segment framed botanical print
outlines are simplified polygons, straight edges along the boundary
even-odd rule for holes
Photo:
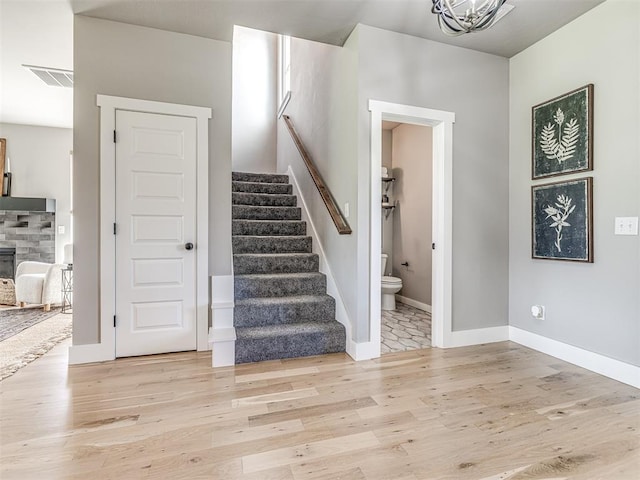
[[[574,261],[593,263],[593,213],[592,209],[593,199],[593,182],[592,177],[532,186],[532,258]]]
[[[589,171],[593,169],[593,102],[594,88],[592,83],[532,107],[532,179],[547,177],[584,171]]]

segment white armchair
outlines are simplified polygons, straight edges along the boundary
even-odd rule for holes
[[[52,305],[61,303],[62,270],[65,266],[61,264],[50,264],[41,262],[29,261],[24,261],[19,264],[16,271],[15,287],[16,291],[16,300],[22,308],[27,304],[44,304],[44,311],[49,311]]]

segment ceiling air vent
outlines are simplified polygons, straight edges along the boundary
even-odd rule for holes
[[[28,65],[21,65],[32,72],[45,83],[50,86],[63,87],[73,88],[73,71],[53,68]]]

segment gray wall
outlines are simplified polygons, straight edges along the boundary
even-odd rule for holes
[[[359,45],[358,161],[366,168],[370,162],[370,127],[368,100],[373,99],[455,112],[453,148],[453,330],[461,330],[506,325],[508,305],[508,93],[509,83],[508,59],[366,26],[358,25]],[[364,328],[369,309],[361,311],[368,302],[365,298],[359,297],[358,329]],[[360,295],[369,295],[361,289],[369,272],[358,268]],[[367,254],[368,240],[364,231],[365,238],[358,246],[358,255]],[[369,191],[359,192],[368,197]]]
[[[390,190],[392,201],[398,201],[398,206],[393,211],[393,275],[402,279],[403,285],[400,295],[427,305],[431,305],[432,281],[432,211],[433,207],[432,196],[433,172],[432,151],[432,131],[430,127],[406,124],[402,124],[392,130],[393,138],[392,173],[396,180]],[[402,266],[403,262],[408,262],[409,266]]]
[[[233,48],[232,166],[234,171],[261,172],[272,173],[276,171],[277,85],[278,45],[278,35],[271,33],[237,26],[234,27]]]
[[[638,236],[614,236],[614,216],[638,216],[640,212],[640,149],[639,144],[640,118],[640,4],[631,1],[608,2],[595,8],[510,60],[510,301],[510,325],[559,341],[640,366],[640,240]],[[531,139],[531,106],[589,83],[594,83],[594,171],[555,178],[551,181],[590,176],[594,177],[594,264],[585,264],[531,259],[530,187],[547,181],[530,181]],[[546,321],[532,319],[530,306],[540,304],[546,306]]]
[[[7,139],[7,157],[11,159],[12,183],[12,197],[29,197],[52,198],[56,200],[56,228],[52,229],[55,236],[55,258],[57,262],[63,262],[63,249],[65,244],[72,243],[70,215],[71,209],[71,198],[70,154],[73,144],[73,129],[10,124],[0,124],[0,137]],[[57,226],[65,226],[65,234],[57,234]]]
[[[198,37],[79,16],[74,17],[74,193],[75,246],[74,265],[74,344],[95,343],[99,338],[99,111],[96,105],[96,95],[101,94],[208,107],[213,108],[213,117],[209,124],[209,190],[210,202],[209,225],[209,269],[211,274],[225,275],[231,273],[230,199],[231,163],[231,44]]]
[[[355,300],[356,294],[355,284],[357,223],[356,209],[357,203],[356,124],[356,52],[351,38],[343,48],[292,38],[291,43],[291,100],[285,113],[290,115],[298,132],[341,209],[348,201],[351,213],[348,220],[353,230],[352,235],[339,235],[315,186],[294,145],[283,121],[278,122],[278,172],[285,172],[290,164],[296,176],[323,245],[338,287],[343,297],[348,315],[353,320],[356,314]]]
[[[370,153],[370,129],[369,98],[455,112],[457,121],[454,127],[454,210],[453,321],[454,331],[507,324],[508,288],[508,60],[503,58],[366,26],[358,25],[342,49],[300,40],[292,42],[292,99],[288,110],[340,206],[350,202],[352,236],[338,236],[318,196],[311,201],[312,216],[318,225],[327,256],[353,324],[355,341],[366,341],[369,337],[369,221],[371,212],[369,199]],[[312,196],[313,187],[306,183],[308,175],[296,161],[295,151],[281,123],[278,128],[278,171],[284,171],[291,162],[298,178],[303,180],[302,189]]]

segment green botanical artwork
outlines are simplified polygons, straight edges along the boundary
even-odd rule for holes
[[[533,179],[588,170],[592,170],[593,118],[593,84],[583,87],[533,107],[532,112],[532,175]]]
[[[580,179],[532,186],[532,257],[538,259],[568,260],[572,261],[593,262],[592,205],[592,177]]]

